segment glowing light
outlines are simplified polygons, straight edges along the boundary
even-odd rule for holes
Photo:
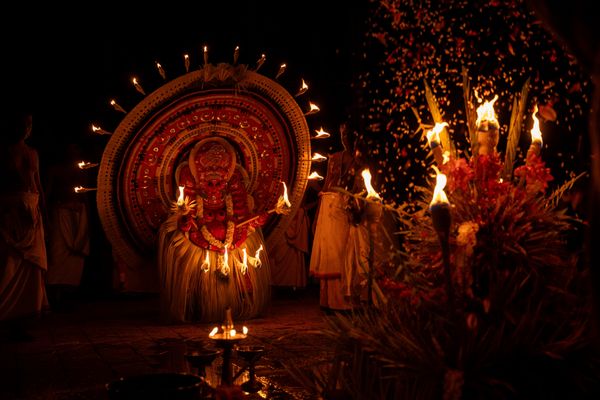
[[[535,116],[538,112],[538,108],[537,103],[534,107],[534,111],[532,115],[533,121],[533,127],[531,130],[531,134],[532,144],[537,144],[541,146],[543,144],[542,133],[540,129],[540,124],[539,119]]]
[[[246,274],[247,273],[248,265],[248,258],[246,248],[244,248],[242,249],[243,255],[242,263],[238,263],[239,265],[240,271],[242,274]]]
[[[189,72],[190,62],[189,56],[188,54],[184,54],[184,64],[186,72]]]
[[[77,164],[80,169],[87,169],[95,167],[99,165],[100,164],[94,163],[83,161],[82,161],[78,163]]]
[[[100,127],[93,124],[92,123],[91,128],[92,132],[102,135],[111,135],[112,133],[105,130]]]
[[[235,329],[231,329],[229,332],[229,334],[231,337],[235,337],[237,333],[237,332]]]
[[[301,82],[301,86],[299,90],[295,95],[295,97],[299,96],[305,93],[309,88],[309,87],[304,80],[303,78]]]
[[[284,189],[283,196],[282,196],[284,204],[288,207],[291,207],[291,203],[290,203],[288,198],[287,187],[284,181],[280,182],[282,183]],[[262,246],[261,244],[261,248],[262,250]]]
[[[275,79],[278,79],[285,71],[287,66],[284,62],[283,64],[281,64],[277,73],[275,77]]]
[[[257,65],[255,71],[258,71],[261,66],[263,65],[266,60],[266,55],[264,54],[263,53],[258,61],[257,60]]]
[[[331,136],[330,133],[327,132],[323,130],[322,126],[320,129],[316,131],[317,135],[313,138],[317,139],[321,139],[328,138]]]
[[[439,136],[444,127],[448,126],[449,125],[445,122],[441,123],[436,123],[434,127],[426,133],[427,140],[430,147],[433,148],[439,145],[440,143],[440,136]]]
[[[235,64],[237,63],[239,58],[240,50],[239,46],[236,46],[234,50],[233,59],[233,64]]]
[[[371,175],[369,169],[364,169],[361,174],[362,175],[365,187],[367,190],[367,199],[377,199],[381,200],[381,198],[372,186],[371,181],[372,176]]]
[[[255,254],[255,258],[260,261],[260,253],[263,249],[262,243],[259,248],[256,250]]]
[[[178,187],[179,191],[179,194],[177,202],[178,207],[179,206],[183,205],[185,200],[184,193],[184,186],[180,186]]]
[[[97,190],[97,188],[88,188],[81,186],[76,186],[78,187],[74,187],[74,192],[77,193],[81,193],[93,191]]]
[[[430,201],[430,206],[433,206],[437,204],[448,204],[449,201],[443,189],[445,188],[447,182],[447,178],[445,174],[441,173],[437,167],[433,166],[436,172],[436,183],[431,203]]]
[[[315,104],[311,102],[309,102],[309,107],[310,107],[309,111],[304,114],[305,115],[310,115],[316,113],[320,111],[320,108]]]
[[[243,326],[242,331],[243,334],[246,335],[248,334],[249,330],[246,326]]]
[[[124,109],[113,99],[110,100],[110,105],[113,106],[114,109],[121,112],[126,113],[125,109]]]
[[[312,180],[322,180],[325,179],[321,176],[315,171],[313,171],[307,178],[307,179]]]
[[[207,63],[208,65],[208,47],[205,45],[203,48],[203,56],[205,66]]]
[[[209,253],[207,250],[205,258],[201,266],[201,270],[205,273],[209,272],[210,268],[210,262]]]
[[[484,121],[488,121],[490,123],[499,124],[493,107],[495,102],[498,98],[497,94],[492,101],[485,101],[482,105],[478,107],[476,111],[477,113],[476,126],[479,128]]]
[[[221,273],[226,276],[229,274],[230,270],[230,268],[228,262],[228,251],[227,247],[225,247],[223,256],[222,260]]]
[[[322,155],[318,153],[314,153],[311,159],[311,161],[316,162],[321,162],[327,160],[327,157],[323,156]]]
[[[209,337],[212,337],[216,335],[219,329],[218,327],[214,327],[209,334]]]
[[[136,77],[133,77],[132,80],[132,82],[136,90],[143,95],[147,94],[145,92],[139,83]]]
[[[155,62],[157,68],[160,75],[163,79],[166,79],[166,74],[163,68],[159,62]]]

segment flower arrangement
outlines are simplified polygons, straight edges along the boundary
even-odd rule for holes
[[[533,142],[523,165],[514,168],[516,148],[521,134],[528,88],[526,83],[520,96],[514,101],[504,160],[496,150],[498,135],[488,131],[499,128],[493,124],[473,123],[470,130],[471,156],[458,155],[445,130],[440,141],[431,147],[434,154],[442,148],[450,150],[446,157],[437,157],[439,173],[447,178],[445,196],[450,214],[448,234],[441,236],[433,216],[430,200],[436,196],[432,187],[420,187],[421,196],[414,213],[398,212],[399,223],[406,227],[403,241],[405,261],[393,269],[378,271],[377,284],[383,297],[377,304],[352,314],[329,317],[326,333],[339,344],[331,374],[317,374],[329,378],[314,387],[321,391],[342,390],[347,398],[385,399],[390,398],[431,399],[579,398],[600,396],[600,355],[593,345],[586,270],[578,268],[567,247],[567,239],[574,229],[574,218],[558,206],[559,197],[584,175],[576,176],[551,193],[546,193],[553,176],[540,155],[541,142]],[[441,124],[438,106],[429,89],[427,99],[435,121]],[[468,103],[467,113],[475,111]]]

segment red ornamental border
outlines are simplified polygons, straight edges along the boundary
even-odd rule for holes
[[[114,251],[131,268],[147,268],[154,265],[158,229],[167,216],[170,205],[176,198],[175,169],[188,155],[194,144],[207,137],[218,136],[230,142],[236,150],[238,161],[248,172],[250,182],[248,190],[254,196],[256,213],[272,208],[282,191],[281,181],[286,182],[293,210],[286,216],[273,215],[262,229],[267,237],[284,231],[302,199],[310,169],[310,137],[304,113],[290,94],[276,82],[255,72],[246,71],[235,84],[220,82],[205,82],[206,74],[202,70],[189,73],[164,85],[149,95],[128,113],[112,135],[102,157],[98,179],[97,203],[101,222]]]

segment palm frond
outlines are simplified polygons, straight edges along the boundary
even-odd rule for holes
[[[510,179],[512,175],[516,153],[521,135],[524,112],[525,112],[530,85],[530,79],[528,78],[523,86],[519,96],[514,98],[512,107],[508,133],[508,137],[505,155],[503,175],[505,179]]]
[[[440,123],[444,122],[440,108],[438,103],[428,83],[424,80],[425,90],[425,95],[428,106],[433,119],[435,123]],[[450,138],[448,130],[445,128],[441,131],[440,136],[441,144],[444,151],[449,151],[455,157],[456,151],[453,141]]]
[[[476,116],[473,104],[470,86],[470,79],[467,68],[463,66],[461,74],[462,76],[463,94],[465,110],[467,130],[468,134],[468,139],[470,146],[470,153],[474,154],[475,150],[475,146],[477,142],[476,123]],[[469,155],[467,153],[467,158]]]

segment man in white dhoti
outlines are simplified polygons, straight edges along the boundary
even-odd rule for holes
[[[43,193],[39,175],[39,161],[37,151],[24,143],[31,133],[32,119],[30,114],[21,112],[9,115],[2,119],[2,129],[0,143],[0,216],[0,323],[8,327],[11,339],[27,339],[25,325],[31,317],[38,316],[47,305],[44,277],[47,268],[46,249],[44,241],[44,230],[42,218]]]

